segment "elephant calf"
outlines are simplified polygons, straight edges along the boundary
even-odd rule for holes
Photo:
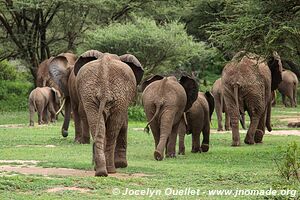
[[[37,87],[30,93],[29,98],[29,102],[30,122],[30,126],[34,126],[34,122],[33,117],[35,110],[38,114],[38,124],[42,124],[44,119],[47,124],[48,120],[48,111],[50,112],[51,116],[50,120],[53,122],[55,121],[56,113],[55,108],[58,108],[60,104],[61,95],[59,91],[53,88],[47,87]],[[43,116],[43,115],[47,117],[43,119],[42,120]]]
[[[179,84],[175,76],[165,77],[156,75],[145,81],[142,85],[143,92],[142,96],[142,100],[148,123],[145,129],[148,129],[149,124],[155,140],[155,145],[154,158],[157,160],[163,160],[165,148],[167,157],[175,157],[176,142],[179,123],[184,111],[188,110],[196,100],[198,95],[198,85],[195,80],[186,76],[182,76]]]
[[[278,89],[282,96],[282,99],[283,103],[286,107],[288,106],[286,101],[285,96],[286,96],[289,98],[291,107],[296,107],[297,105],[297,95],[298,79],[296,75],[296,74],[289,70],[286,70],[282,72],[282,80],[280,84],[278,85]]]
[[[214,109],[214,98],[210,92],[203,93],[199,91],[197,100],[193,104],[191,108],[187,111],[185,113],[186,116],[182,116],[180,124],[178,129],[179,139],[179,154],[185,155],[185,149],[184,140],[185,134],[192,133],[192,153],[201,152],[207,152],[209,149],[210,124],[211,117]],[[200,148],[200,135],[201,131],[203,135],[202,144]]]

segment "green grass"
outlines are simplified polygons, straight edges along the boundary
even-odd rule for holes
[[[299,189],[300,184],[292,181],[288,182],[279,176],[274,160],[282,151],[279,147],[286,147],[288,143],[295,141],[300,144],[300,136],[281,136],[265,135],[263,144],[251,146],[243,144],[239,147],[234,148],[230,146],[231,142],[231,133],[219,134],[211,133],[211,146],[208,153],[194,154],[190,153],[191,145],[191,136],[186,136],[186,155],[171,159],[166,159],[160,162],[154,160],[153,156],[154,146],[153,136],[133,128],[143,128],[146,122],[129,122],[128,141],[128,167],[124,169],[118,169],[118,172],[129,174],[136,173],[143,173],[150,176],[121,179],[111,177],[68,177],[56,176],[46,177],[38,175],[25,175],[12,173],[6,174],[0,172],[0,199],[104,199],[144,199],[148,196],[112,196],[112,188],[118,188],[123,192],[127,189],[159,189],[163,191],[167,188],[183,189],[187,188],[198,189],[205,192],[211,189],[271,189]],[[70,129],[70,135],[66,138],[61,138],[60,131],[62,117],[55,125],[28,127],[28,112],[15,112],[13,113],[1,113],[0,118],[0,124],[24,124],[24,127],[8,128],[0,128],[0,160],[36,160],[41,161],[37,166],[46,167],[59,167],[92,170],[92,145],[82,145],[74,143],[74,127],[72,122]],[[238,197],[226,196],[209,196],[201,192],[200,196],[155,196],[154,199],[263,199],[263,197],[243,196]],[[299,107],[296,109],[277,107],[273,110],[273,119],[283,115],[292,116],[299,116],[300,111]],[[72,191],[64,191],[53,193],[46,192],[47,189],[62,186],[89,188],[91,192],[83,193]],[[282,129],[283,124],[274,124],[275,128]],[[211,125],[216,129],[215,114]],[[55,148],[48,148],[44,145],[55,145]],[[244,138],[245,134],[241,134],[241,138]],[[0,167],[5,164],[0,162]]]

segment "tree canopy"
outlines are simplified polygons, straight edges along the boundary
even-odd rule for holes
[[[92,48],[117,54],[130,53],[135,54],[146,68],[147,73],[178,71],[184,71],[200,73],[204,71],[215,71],[219,73],[224,60],[229,60],[236,51],[244,50],[267,56],[275,49],[286,62],[285,66],[300,74],[300,2],[291,0],[282,1],[278,0],[181,0],[93,0],[79,1],[53,0],[49,1],[35,0],[2,0],[0,4],[0,60],[16,58],[24,60],[34,78],[39,63],[50,56],[69,51],[76,53]]]

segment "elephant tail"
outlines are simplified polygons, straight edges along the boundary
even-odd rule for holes
[[[236,103],[237,109],[237,113],[240,114],[239,104],[238,93],[238,86],[240,85],[236,84],[234,86],[234,98]]]
[[[161,107],[164,103],[164,101],[160,101],[156,103],[155,104],[156,109],[155,113],[151,119],[147,124],[145,128],[144,127],[144,132],[148,133],[149,135],[149,125],[155,118],[158,114]]]
[[[35,111],[37,111],[37,108],[35,99],[35,95],[32,95],[32,97],[31,101]]]

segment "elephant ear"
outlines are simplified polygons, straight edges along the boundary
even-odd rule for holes
[[[206,90],[205,97],[208,103],[209,107],[210,121],[215,107],[214,98],[211,92],[207,91]]]
[[[271,87],[272,92],[278,88],[278,86],[282,80],[282,64],[279,55],[275,52],[272,57],[269,57],[267,63],[269,68],[270,68],[272,78]]]
[[[104,54],[102,52],[95,50],[90,50],[88,51],[87,51],[80,55],[80,56],[76,61],[74,65],[74,73],[76,77],[79,71],[85,64],[94,60],[100,59]]]
[[[143,68],[141,64],[136,57],[130,54],[125,54],[121,56],[119,56],[120,60],[128,65],[133,71],[136,79],[137,85],[141,82],[144,72]]]
[[[142,82],[144,83],[141,84],[142,93],[145,89],[145,88],[153,82],[159,80],[161,80],[165,77],[158,75],[154,75],[152,76],[146,80]]]
[[[198,85],[195,79],[191,78],[192,77],[186,76],[185,75],[181,77],[179,82],[183,87],[185,90],[187,98],[187,102],[186,104],[185,111],[187,111],[192,105],[196,100],[198,96]]]
[[[68,68],[68,62],[65,56],[57,56],[50,61],[49,66],[49,72],[50,76],[53,80],[58,86],[61,90],[65,96],[69,96],[68,85],[68,80],[70,73],[70,68]]]

